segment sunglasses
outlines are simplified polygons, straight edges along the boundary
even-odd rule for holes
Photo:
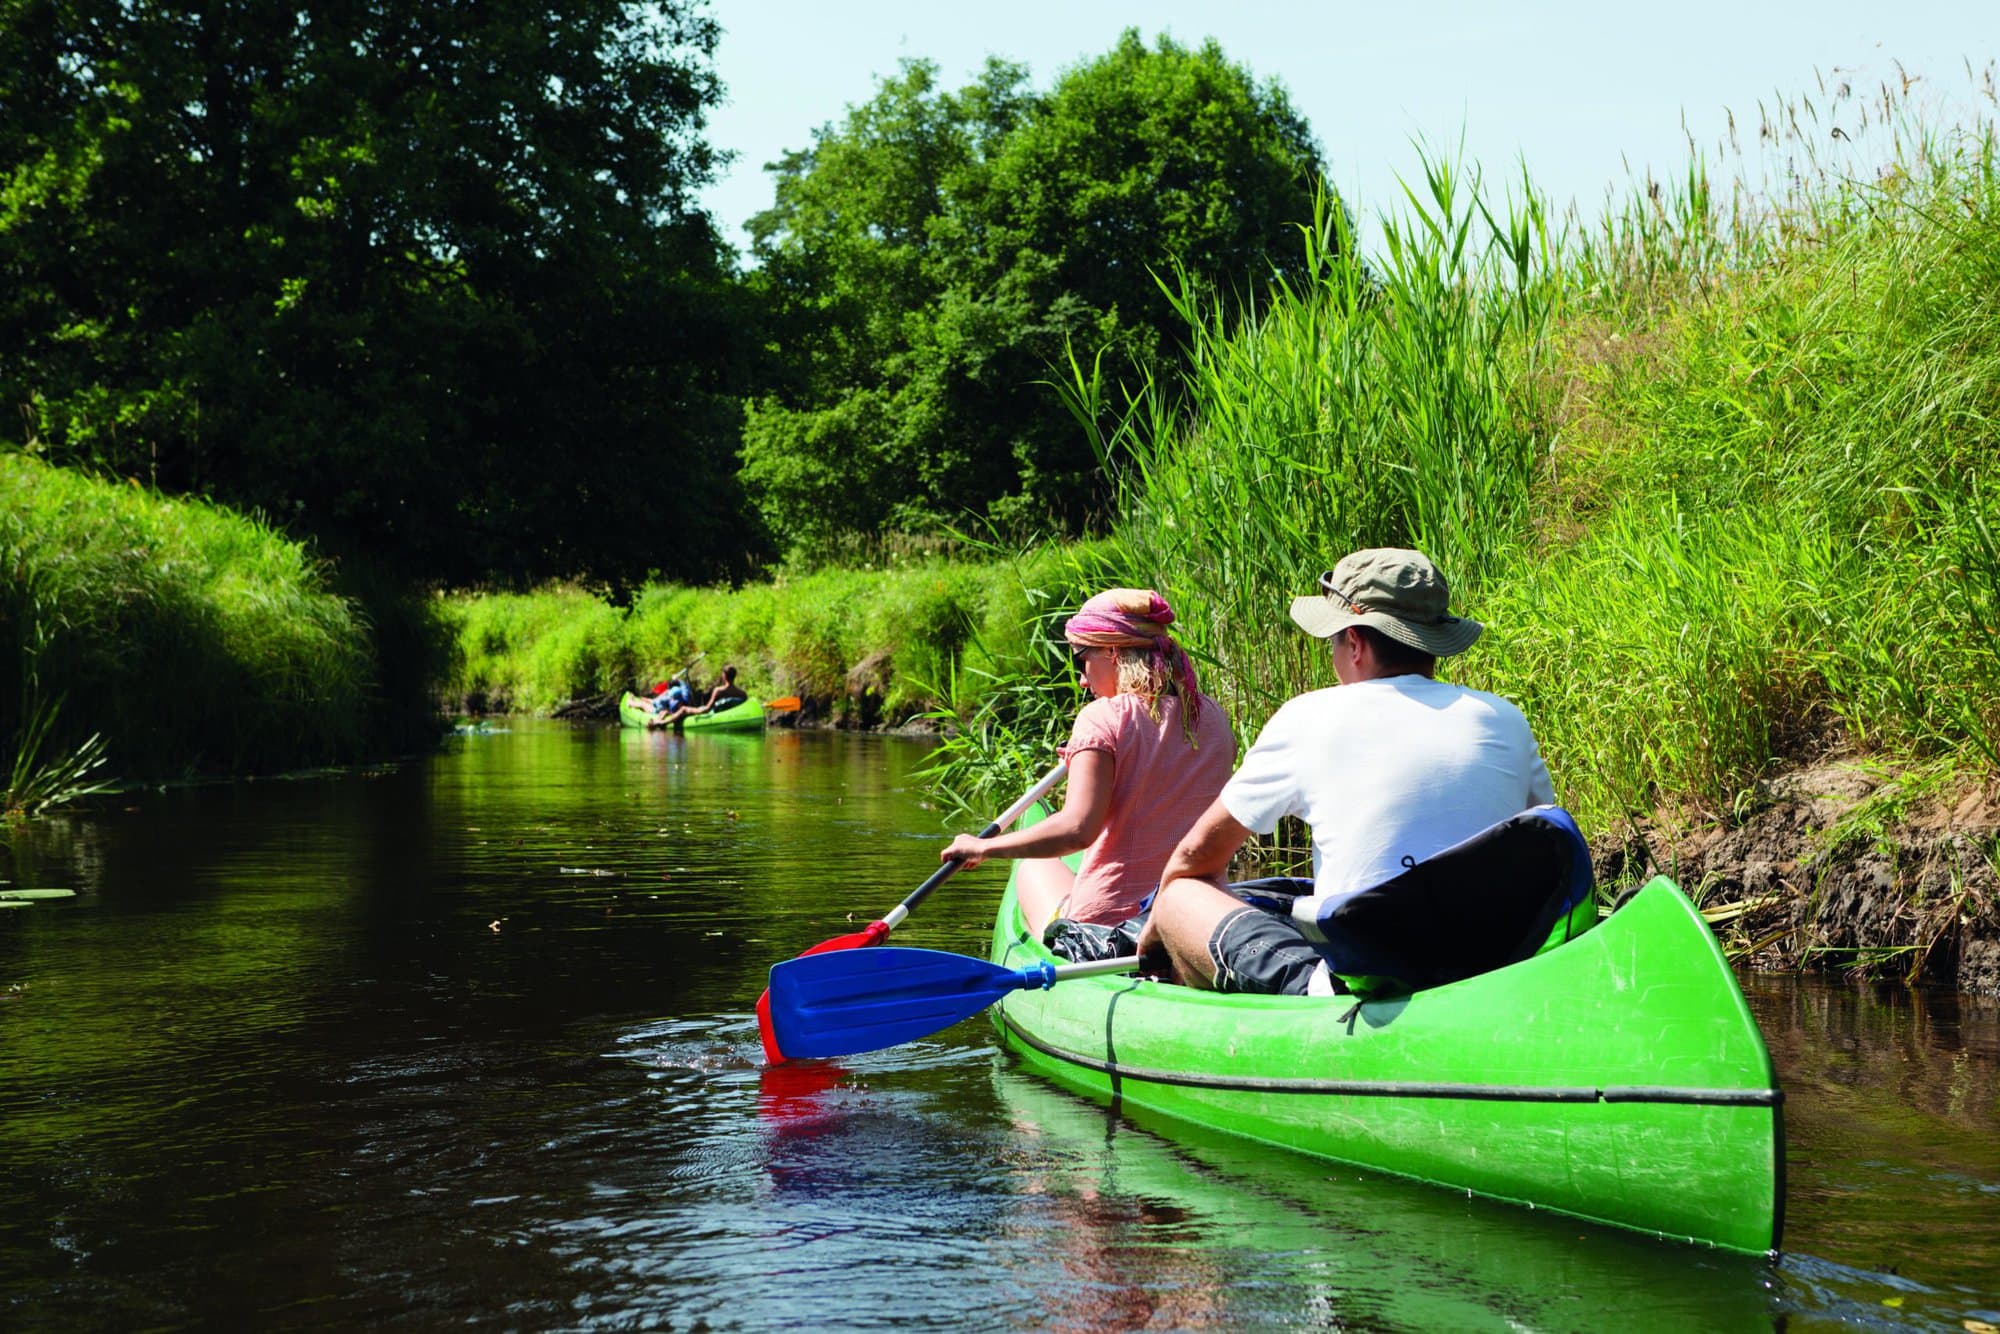
[[[1351,595],[1338,587],[1334,582],[1334,570],[1323,571],[1318,578],[1318,584],[1325,595],[1342,603],[1349,612],[1358,612],[1360,609]]]

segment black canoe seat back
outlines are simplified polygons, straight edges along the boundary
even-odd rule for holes
[[[1320,901],[1298,900],[1292,918],[1328,961],[1329,970],[1353,993],[1366,997],[1423,990],[1520,962],[1595,923],[1594,874],[1589,851],[1571,815],[1560,807],[1545,805],[1526,810],[1406,869],[1387,882]]]

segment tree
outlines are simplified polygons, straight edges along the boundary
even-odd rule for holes
[[[57,461],[97,467],[252,508],[339,551],[370,549],[411,573],[445,579],[709,572],[754,541],[730,499],[749,319],[712,223],[689,202],[716,164],[699,131],[719,88],[708,63],[718,31],[697,0],[449,3],[413,0],[279,7],[243,0],[130,5],[118,0],[26,1],[0,14],[0,387],[29,447]]]
[[[1150,50],[1129,30],[1109,54],[1066,71],[1047,95],[1030,92],[1024,67],[992,60],[977,83],[954,94],[938,90],[935,65],[911,61],[868,102],[775,166],[776,204],[751,223],[760,284],[776,304],[790,367],[779,388],[752,405],[745,431],[743,475],[775,532],[799,547],[975,513],[1020,527],[1084,528],[1109,495],[1081,434],[1045,382],[1070,352],[1105,353],[1111,375],[1129,377],[1178,353],[1177,316],[1154,276],[1176,264],[1224,291],[1252,294],[1302,252],[1291,226],[1310,220],[1320,160],[1309,130],[1276,84],[1259,85],[1212,42],[1192,51],[1163,38]]]
[[[932,420],[938,393],[925,362],[930,323],[947,289],[951,265],[933,254],[932,235],[958,182],[987,147],[1011,129],[1021,108],[1024,68],[990,60],[980,83],[955,95],[938,90],[934,64],[909,60],[869,103],[851,110],[842,128],[819,130],[812,150],[792,153],[769,168],[776,177],[776,203],[750,222],[759,288],[775,306],[774,325],[784,333],[783,369],[776,391],[749,405],[744,477],[762,501],[766,518],[796,546],[823,547],[843,534],[875,534],[920,500],[923,461],[944,445]]]

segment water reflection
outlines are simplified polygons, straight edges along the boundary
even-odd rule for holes
[[[1037,1186],[1023,1201],[1020,1227],[1036,1233],[1070,1278],[1076,1295],[1060,1326],[1090,1330],[1130,1328],[1133,1312],[1152,1311],[1177,1328],[1269,1326],[1300,1316],[1342,1328],[1587,1328],[1616,1310],[1622,1326],[1667,1329],[1769,1328],[1773,1312],[1770,1267],[1761,1260],[1659,1245],[1619,1233],[1374,1176],[1144,1116],[1120,1117],[1004,1067],[995,1076],[995,1089],[1016,1129],[1020,1172]]]
[[[1342,1169],[1165,1123],[1126,1118],[1017,1073],[979,1020],[910,1046],[841,1062],[763,1070],[750,1010],[770,962],[880,915],[932,869],[942,833],[910,776],[922,747],[874,738],[649,734],[529,723],[462,738],[443,758],[332,778],[142,793],[104,814],[37,825],[14,839],[0,877],[79,889],[79,899],[0,916],[0,1328],[421,1325],[1071,1329],[1344,1328],[1900,1328],[2000,1324],[1999,1012],[1984,1003],[1758,978],[1748,987],[1790,1093],[1790,1252],[1775,1264],[1687,1249]],[[898,932],[899,943],[980,952],[1005,868],[957,877]]]
[[[1801,1282],[1831,1295],[1872,1290],[1875,1279],[1854,1280],[1853,1274],[1890,1275],[1880,1301],[1934,1311],[1957,1327],[1964,1319],[2000,1323],[2000,1138],[2000,1002],[1948,992],[1890,990],[1752,976],[1745,988],[1788,1090],[1788,1228],[1794,1248],[1823,1258],[1824,1265],[1800,1267]]]

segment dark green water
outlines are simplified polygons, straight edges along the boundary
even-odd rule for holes
[[[18,832],[0,878],[80,890],[79,898],[0,914],[0,1329],[239,1327],[1211,1329],[1319,1327],[1371,1329],[1974,1329],[2000,1321],[2000,1007],[1758,977],[1746,984],[1788,1089],[1788,1250],[1776,1263],[1686,1249],[1345,1170],[1173,1126],[1122,1119],[1015,1072],[977,1021],[926,1042],[807,1073],[761,1071],[751,1007],[770,962],[880,915],[930,869],[942,835],[911,774],[923,755],[916,743],[821,734],[683,738],[521,722],[386,772],[142,794],[106,812]],[[898,943],[980,952],[1002,876],[997,867],[955,881],[898,932]]]

